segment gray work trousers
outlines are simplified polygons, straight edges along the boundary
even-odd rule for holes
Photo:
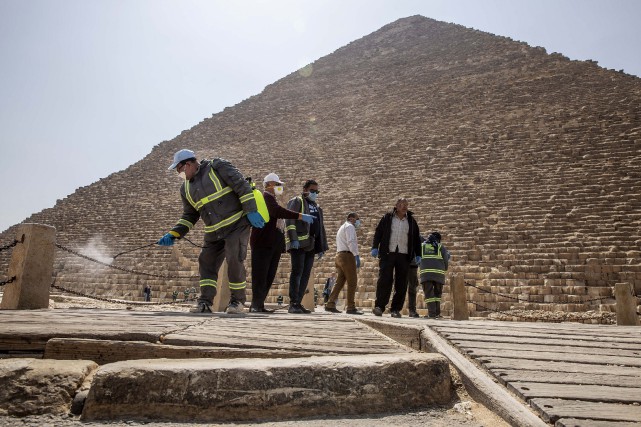
[[[211,305],[217,292],[218,274],[224,260],[227,260],[227,267],[230,291],[231,291],[230,303],[236,301],[244,304],[246,300],[245,290],[246,286],[246,271],[244,263],[246,258],[250,229],[250,225],[243,225],[233,231],[223,239],[212,241],[205,239],[204,246],[199,256],[200,289],[201,293],[198,301],[207,303]]]

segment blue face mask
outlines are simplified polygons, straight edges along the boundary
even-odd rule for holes
[[[362,224],[360,220],[361,219],[357,219],[354,224],[354,226],[357,230],[361,225]]]
[[[318,197],[318,193],[309,192],[307,196],[308,199],[314,202],[316,201]]]

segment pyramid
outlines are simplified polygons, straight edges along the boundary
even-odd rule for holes
[[[629,282],[641,293],[641,78],[599,67],[595,61],[575,61],[519,41],[415,15],[399,20],[349,44],[270,85],[260,93],[206,119],[171,140],[160,143],[145,158],[126,168],[77,191],[24,221],[55,225],[59,244],[80,252],[92,248],[109,256],[155,241],[180,218],[179,179],[166,169],[175,150],[191,147],[201,158],[223,157],[259,182],[269,172],[276,172],[286,184],[283,203],[300,192],[305,179],[318,180],[330,244],[329,255],[315,265],[311,279],[319,289],[334,269],[335,233],[349,211],[358,211],[364,224],[358,234],[363,265],[358,276],[357,305],[372,307],[379,264],[369,256],[375,225],[400,197],[407,197],[423,234],[438,229],[453,257],[450,272],[464,274],[473,315],[518,308],[567,311],[612,310],[612,287],[619,282]],[[57,284],[97,296],[142,300],[142,288],[149,283],[155,291],[154,298],[169,298],[172,291],[197,286],[197,281],[140,276],[126,269],[176,277],[197,274],[198,248],[183,240],[172,249],[154,247],[125,254],[112,263],[124,269],[115,270],[58,250],[56,260]],[[287,293],[289,257],[284,255],[268,302]],[[203,242],[200,222],[187,237],[196,244]],[[0,234],[0,242],[10,242],[15,236],[15,226]],[[6,251],[0,253],[0,272],[6,271],[9,258]],[[446,288],[444,313],[451,309]]]

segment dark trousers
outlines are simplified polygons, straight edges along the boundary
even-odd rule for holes
[[[407,289],[407,276],[410,262],[407,254],[397,253],[391,253],[383,255],[379,261],[379,276],[377,284],[375,306],[380,308],[384,311],[386,306],[389,301],[392,290],[392,286],[394,286],[394,293],[390,310],[393,311],[401,311],[405,301],[405,296]]]
[[[302,249],[290,249],[291,261],[291,271],[289,285],[289,291],[290,305],[300,304],[306,290],[313,265],[315,255],[313,251],[306,251]]]
[[[422,282],[422,284],[425,296],[425,301],[427,305],[428,311],[428,317],[434,317],[439,316],[441,312],[440,305],[443,288],[444,285],[435,281],[425,281],[427,282]]]
[[[271,247],[262,247],[252,248],[251,252],[252,256],[251,262],[252,272],[251,270],[252,282],[252,297],[251,308],[264,308],[264,303],[275,278],[277,271],[284,243],[284,238],[281,233],[280,238],[282,241]]]
[[[416,304],[417,288],[419,283],[418,278],[418,266],[410,265],[408,272],[407,281],[407,286],[408,307],[409,311],[416,311]]]

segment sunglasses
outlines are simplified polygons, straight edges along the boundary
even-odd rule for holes
[[[177,173],[181,173],[181,169],[186,165],[187,161],[186,159],[185,161],[181,161],[181,162],[177,164],[176,169]]]

